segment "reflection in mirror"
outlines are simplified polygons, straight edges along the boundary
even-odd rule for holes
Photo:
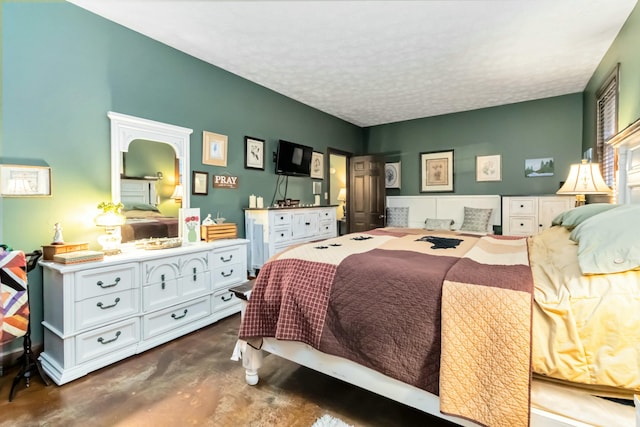
[[[122,161],[123,169],[121,177],[121,202],[136,201],[130,194],[131,190],[135,188],[141,188],[144,192],[137,201],[145,202],[157,207],[164,217],[178,217],[178,210],[181,205],[177,200],[171,198],[179,179],[179,170],[175,152],[170,145],[153,141],[141,140],[136,140],[131,143],[127,152],[122,153],[123,157]]]
[[[127,205],[124,213],[128,222],[122,228],[123,241],[136,240],[152,237],[176,237],[178,232],[177,216],[178,208],[189,208],[190,181],[189,152],[191,129],[112,112],[107,114],[111,121],[111,185],[113,202],[121,201]],[[184,189],[180,199],[174,199],[174,192],[180,186]]]

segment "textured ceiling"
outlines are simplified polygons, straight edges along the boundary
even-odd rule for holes
[[[368,126],[581,92],[635,5],[637,0],[551,0],[381,1],[268,1],[70,0],[75,4],[138,32],[296,100],[360,126]]]

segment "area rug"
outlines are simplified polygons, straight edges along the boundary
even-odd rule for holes
[[[340,420],[329,415],[325,415],[320,418],[319,417],[311,427],[355,427]]]

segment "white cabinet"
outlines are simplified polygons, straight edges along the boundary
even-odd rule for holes
[[[192,244],[177,248],[160,250],[137,250],[107,257],[102,261],[68,265],[51,262],[41,262],[43,270],[44,318],[44,351],[40,357],[44,370],[59,385],[76,379],[90,372],[188,333],[240,311],[240,301],[227,288],[246,282],[247,239],[230,239]]]
[[[553,219],[560,213],[570,209],[574,206],[575,197],[571,196],[506,196],[502,198],[502,229],[503,235],[524,236],[533,235],[537,234],[550,227]]]
[[[245,237],[251,241],[250,245],[248,266],[253,275],[269,258],[285,249],[290,245],[328,238],[337,237],[336,206],[322,207],[273,208],[259,209],[245,209]]]

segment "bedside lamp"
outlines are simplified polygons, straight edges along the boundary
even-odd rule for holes
[[[572,164],[570,168],[569,174],[564,184],[555,194],[562,194],[575,195],[576,199],[575,206],[580,206],[585,204],[585,194],[610,194],[611,190],[604,181],[601,175],[598,163],[588,163],[584,158],[580,164]]]
[[[181,184],[177,184],[175,187],[173,192],[170,198],[174,200],[176,204],[177,203],[181,205],[183,196],[184,190],[183,192],[183,187]]]
[[[343,216],[346,216],[346,189],[347,188],[344,187],[340,188],[337,198],[337,200],[342,202],[343,212]]]
[[[121,251],[119,247],[121,242],[121,236],[119,227],[125,223],[126,217],[120,213],[120,209],[124,206],[120,203],[116,204],[112,202],[107,203],[103,202],[98,205],[98,209],[102,209],[102,212],[95,217],[94,221],[96,226],[105,227],[105,234],[99,236],[98,241],[102,247],[105,255],[114,255],[120,253]]]

